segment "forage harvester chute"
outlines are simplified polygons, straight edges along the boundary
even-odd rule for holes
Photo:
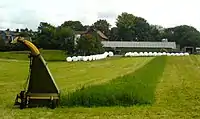
[[[49,106],[52,108],[56,108],[54,107],[58,106],[60,97],[60,92],[50,71],[45,61],[37,47],[31,42],[27,40],[26,40],[22,37],[17,37],[10,43],[18,43],[18,42],[23,44],[28,48],[31,50],[29,57],[30,59],[30,63],[29,74],[25,88],[25,89],[18,94],[17,95],[15,102],[15,105],[19,105],[21,109],[26,108],[24,107],[43,106]]]

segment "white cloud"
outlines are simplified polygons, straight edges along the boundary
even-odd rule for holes
[[[0,2],[0,29],[11,28],[9,29],[23,28],[27,27],[35,30],[39,24],[40,21],[45,21],[50,23],[56,26],[61,24],[65,21],[70,20],[80,20],[84,24],[92,24],[96,21],[101,18],[103,19],[107,19],[111,25],[115,25],[115,21],[117,16],[123,12],[127,12],[145,18],[149,23],[161,25],[165,27],[171,27],[182,24],[191,25],[200,30],[200,14],[197,12],[200,11],[198,0],[181,0],[183,1],[175,0],[122,0],[118,1],[114,0],[31,0],[33,1],[27,0],[6,0]]]

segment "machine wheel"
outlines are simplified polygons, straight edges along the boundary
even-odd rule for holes
[[[26,103],[25,99],[21,99],[20,108],[20,109],[24,109],[26,107]]]
[[[56,100],[51,100],[50,108],[53,109],[57,108],[56,107]]]

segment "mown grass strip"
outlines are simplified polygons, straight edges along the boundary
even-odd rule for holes
[[[119,77],[107,83],[99,85],[95,85],[77,90],[76,92],[70,93],[66,96],[62,97],[61,105],[64,106],[84,106],[88,107],[97,106],[128,106],[136,104],[150,104],[154,102],[154,93],[155,89],[160,77],[163,73],[166,62],[166,57],[162,56],[164,57],[159,57],[155,58],[143,67],[134,72],[124,76]]]

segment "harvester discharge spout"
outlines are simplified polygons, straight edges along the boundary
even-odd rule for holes
[[[15,105],[19,105],[21,109],[25,108],[26,107],[45,106],[50,106],[48,107],[54,108],[57,106],[58,106],[60,98],[60,92],[50,71],[47,65],[47,64],[42,56],[36,46],[29,41],[24,39],[23,37],[17,37],[10,43],[15,43],[19,42],[23,44],[31,50],[30,57],[29,55],[30,61],[30,72],[28,79],[27,78],[26,88],[18,94],[15,101]]]

